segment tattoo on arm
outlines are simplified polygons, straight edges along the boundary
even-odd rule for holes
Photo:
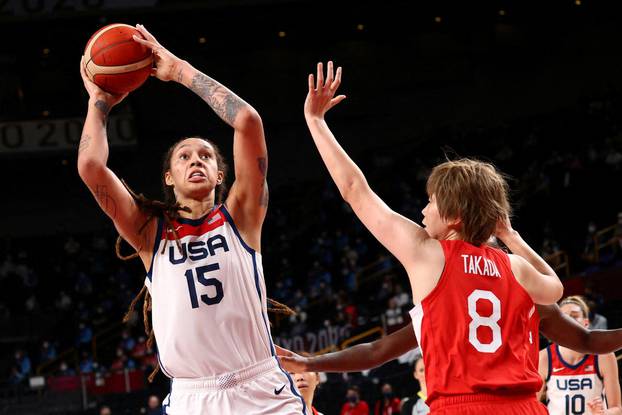
[[[101,100],[97,100],[95,104],[95,107],[102,112],[104,116],[103,121],[104,126],[107,122],[108,114],[110,110],[110,109],[109,105],[105,102]]]
[[[257,160],[258,164],[258,168],[263,177],[265,178],[267,174],[267,168],[268,166],[267,157],[258,157]]]
[[[216,113],[219,117],[232,126],[239,111],[243,107],[247,105],[245,102],[219,83],[207,76],[201,73],[197,73],[193,78],[189,88],[207,102],[207,103]]]
[[[94,192],[94,196],[103,210],[114,220],[116,217],[117,209],[116,202],[113,197],[109,195],[106,185],[96,185]]]
[[[259,200],[259,205],[262,207],[267,207],[269,202],[269,192],[267,182],[265,179],[262,185],[263,189],[263,190]]]
[[[182,83],[183,79],[183,68],[179,70],[177,77],[177,81],[180,83]]]
[[[81,139],[79,144],[78,153],[80,153],[87,149],[89,146],[92,139],[91,135],[85,134]]]
[[[267,207],[269,200],[269,193],[268,186],[266,178],[268,165],[267,157],[258,157],[257,160],[258,164],[258,168],[264,179],[261,185],[263,189],[262,190],[261,195],[259,201],[259,205],[263,207]]]

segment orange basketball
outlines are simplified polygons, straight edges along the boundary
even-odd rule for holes
[[[132,26],[124,24],[112,24],[104,27],[94,33],[87,43],[84,54],[87,75],[91,80],[105,91],[115,94],[120,94],[132,91],[140,86],[150,76],[153,60],[152,51],[147,47],[133,40],[132,36],[136,35],[144,38],[137,29]]]

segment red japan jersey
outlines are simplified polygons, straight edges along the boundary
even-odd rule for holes
[[[505,394],[526,394],[539,392],[542,382],[537,369],[537,315],[533,302],[528,294],[515,278],[512,272],[509,258],[505,252],[488,246],[477,247],[462,240],[440,241],[445,257],[445,266],[437,285],[411,312],[414,328],[423,354],[428,392],[427,405],[440,397],[482,393]]]

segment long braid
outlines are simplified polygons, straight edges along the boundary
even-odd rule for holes
[[[190,208],[180,205],[177,201],[173,204],[167,204],[160,201],[147,199],[143,194],[137,194],[122,180],[123,184],[133,198],[140,210],[148,215],[148,217],[144,224],[139,228],[139,234],[143,232],[147,225],[156,217],[163,217],[165,222],[165,231],[171,230],[174,236],[177,246],[181,252],[182,248],[179,238],[172,221],[180,216],[179,211],[191,212]],[[124,324],[128,322],[135,310],[137,304],[142,298],[143,302],[143,321],[145,333],[148,337],[146,344],[148,348],[152,348],[155,343],[155,337],[153,328],[150,323],[150,313],[152,309],[152,298],[145,284],[140,291],[131,302],[129,307],[123,319]],[[139,256],[138,252],[125,256],[121,254],[121,245],[123,238],[119,234],[115,246],[116,256],[122,260],[127,260],[135,258]],[[148,377],[148,381],[151,383],[160,369],[159,360],[152,372]],[[168,237],[163,248],[163,253],[166,248],[168,241]]]

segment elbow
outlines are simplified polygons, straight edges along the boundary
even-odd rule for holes
[[[342,197],[348,204],[352,205],[355,200],[357,195],[361,193],[362,190],[367,184],[364,178],[362,175],[354,174],[345,179],[343,184],[339,186],[339,190]]]
[[[99,174],[100,170],[106,167],[100,161],[94,158],[88,157],[80,157],[79,155],[77,164],[78,172],[81,179],[87,184],[91,179]]]
[[[258,112],[254,108],[248,105],[239,110],[235,121],[239,129],[244,130],[254,130],[263,129],[263,125],[262,120]]]
[[[389,360],[387,352],[384,348],[379,345],[372,342],[369,349],[367,356],[369,357],[368,365],[371,369],[382,365]]]
[[[556,277],[555,277],[557,280],[554,291],[554,299],[552,303],[557,303],[563,297],[564,291],[564,287],[561,281]]]

